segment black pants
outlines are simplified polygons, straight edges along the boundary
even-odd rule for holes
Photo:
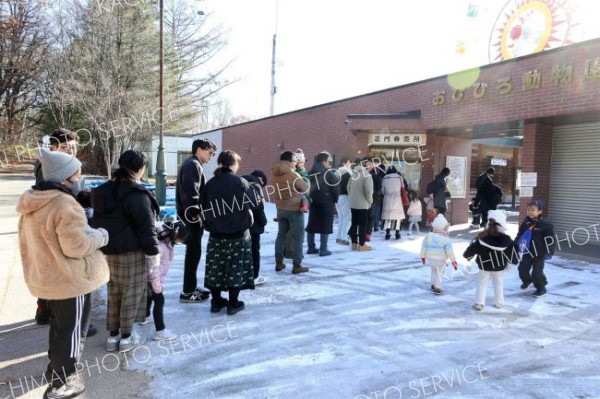
[[[529,255],[524,255],[518,267],[520,280],[525,284],[533,283],[536,289],[543,290],[547,284],[547,280],[545,275],[543,271],[544,267],[544,261],[543,257],[533,257]]]
[[[152,314],[155,326],[157,331],[161,331],[165,329],[163,314],[164,304],[165,301],[163,293],[158,294],[153,292],[150,286],[148,288],[147,311],[146,317],[150,317],[150,311],[152,303],[154,303],[154,307],[152,309]]]
[[[352,243],[358,243],[363,246],[365,242],[365,234],[367,226],[369,210],[367,209],[351,209],[351,225],[348,234],[350,237]]]
[[[255,280],[259,276],[260,266],[260,234],[251,234],[251,241],[252,245],[251,247],[253,262],[253,270]]]
[[[203,232],[203,228],[200,227],[199,223],[189,223],[187,226],[189,230],[189,235],[186,241],[186,250],[184,262],[184,270],[183,293],[193,293],[197,286],[197,271],[201,255],[201,243]]]
[[[377,206],[374,201],[371,206],[367,211],[367,220],[365,229],[365,233],[368,234],[372,234],[373,230],[376,225],[376,211]]]
[[[479,207],[481,214],[481,223],[480,225],[484,227],[487,225],[488,219],[488,211],[497,209],[497,205],[493,205],[487,202],[483,201],[481,202],[480,203]]]
[[[47,300],[48,311],[50,315],[49,344],[48,356],[50,361],[46,370],[46,379],[52,386],[59,387],[63,385],[67,377],[76,371],[75,365],[79,360],[82,353],[91,315],[91,295],[89,294],[62,300]]]

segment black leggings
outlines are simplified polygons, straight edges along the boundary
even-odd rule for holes
[[[240,290],[235,288],[231,288],[228,290],[229,294],[229,301],[228,301],[230,305],[237,305],[238,301],[238,297],[240,292]],[[217,289],[211,289],[211,294],[213,299],[220,298],[221,298],[221,290]]]
[[[165,329],[163,314],[164,303],[165,301],[163,293],[157,294],[153,292],[149,286],[149,293],[147,303],[147,312],[146,317],[150,317],[150,311],[151,305],[154,301],[154,306],[152,310],[152,315],[155,323],[156,331],[161,331]]]
[[[255,279],[259,276],[260,266],[260,234],[251,234],[252,250],[253,265],[254,279]]]

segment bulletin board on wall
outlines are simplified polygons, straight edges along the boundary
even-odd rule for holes
[[[447,186],[453,198],[466,198],[467,192],[466,184],[467,180],[467,157],[447,156],[446,159],[446,166],[451,170],[447,180]]]

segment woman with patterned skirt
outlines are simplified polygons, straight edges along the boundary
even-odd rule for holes
[[[249,229],[253,223],[251,209],[258,207],[261,198],[256,198],[255,192],[246,180],[235,175],[238,170],[241,159],[238,154],[232,151],[224,151],[219,154],[217,162],[219,166],[214,174],[214,178],[208,181],[205,187],[205,194],[202,198],[200,213],[204,228],[210,233],[206,257],[205,280],[204,284],[211,292],[211,313],[218,313],[226,307],[228,315],[233,315],[244,309],[244,302],[238,300],[240,290],[247,289],[254,289],[253,264]],[[229,301],[221,297],[221,291],[229,291]]]

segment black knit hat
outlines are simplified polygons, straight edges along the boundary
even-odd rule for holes
[[[267,185],[267,177],[263,171],[257,169],[253,171],[249,174],[259,179],[260,183],[261,186],[264,187]]]
[[[282,152],[280,156],[280,160],[288,161],[291,162],[294,158],[294,153],[288,150],[283,152]]]

